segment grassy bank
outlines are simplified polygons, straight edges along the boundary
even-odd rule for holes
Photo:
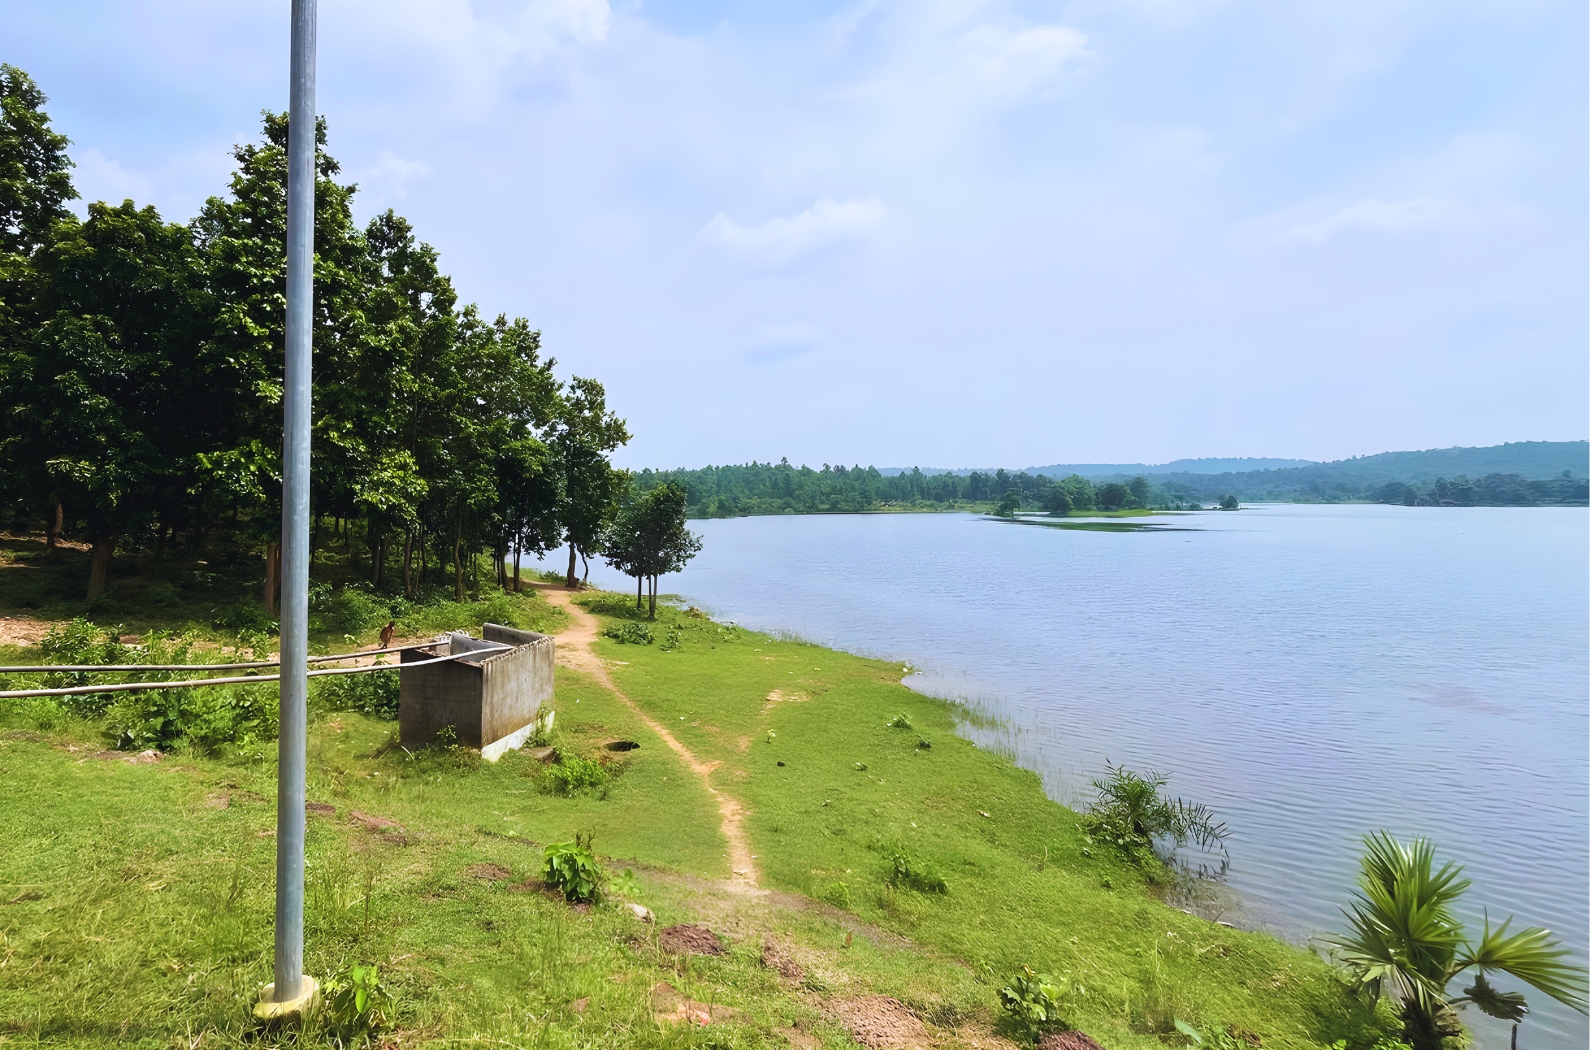
[[[1137,867],[1087,838],[1077,815],[1045,799],[1036,778],[957,736],[955,710],[899,686],[900,667],[721,625],[685,610],[663,609],[646,645],[599,637],[593,646],[628,699],[713,768],[709,785],[742,803],[765,895],[732,891],[717,807],[705,784],[616,695],[588,676],[558,668],[556,765],[523,751],[490,766],[465,750],[403,750],[391,721],[318,705],[311,720],[306,971],[324,977],[355,963],[376,963],[395,994],[387,1045],[851,1047],[854,1010],[882,994],[906,1004],[923,1025],[916,1036],[942,1046],[1001,1046],[998,991],[1022,965],[1069,978],[1086,990],[1067,1001],[1068,1018],[1112,1050],[1185,1044],[1175,1020],[1280,1047],[1375,1046],[1386,1021],[1353,1002],[1319,959],[1264,936],[1227,929],[1168,907]],[[246,1008],[270,973],[275,765],[181,749],[157,759],[111,749],[100,722],[0,706],[0,992],[0,1041],[10,1045],[220,1046],[298,1040],[251,1029]],[[571,839],[587,830],[613,879],[609,902],[584,913],[540,891],[541,845]],[[658,929],[673,922],[702,922],[726,938],[723,956],[676,956],[659,942]],[[522,620],[557,628],[568,620],[536,595],[501,597]],[[630,598],[596,594],[580,599],[609,627],[631,618]],[[712,1009],[710,1027],[665,1024],[679,995]],[[658,921],[645,924],[621,904],[647,905]],[[479,606],[446,627],[479,625]],[[302,1041],[323,1046],[331,1036],[312,1028]],[[641,745],[626,752],[604,747],[619,738]]]

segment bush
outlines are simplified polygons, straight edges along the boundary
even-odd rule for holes
[[[604,628],[602,634],[622,644],[652,644],[654,640],[653,633],[649,627],[644,624],[626,621],[621,623],[611,624]]]
[[[591,851],[592,833],[577,833],[575,841],[549,845],[545,850],[544,880],[548,886],[564,893],[566,900],[572,903],[598,903],[601,899],[604,876]]]
[[[311,585],[309,593],[309,630],[319,633],[356,634],[385,623],[391,616],[389,607],[370,594],[356,587],[344,587],[337,591],[322,582]]]
[[[1006,986],[1000,989],[999,997],[1010,1027],[1023,1037],[1032,1040],[1047,1032],[1061,1030],[1069,1026],[1063,1015],[1065,1001],[1070,994],[1083,994],[1080,987],[1073,987],[1068,977],[1055,978],[1036,972],[1024,965],[1020,973],[1016,974]]]
[[[890,858],[888,871],[885,877],[885,883],[896,888],[904,887],[925,893],[947,894],[948,890],[947,883],[943,877],[930,867],[902,852],[896,852]]]
[[[53,625],[39,646],[47,662],[65,664],[104,665],[121,663],[130,650],[119,642],[119,628],[103,628],[80,616],[66,623]],[[58,697],[57,701],[66,712],[79,717],[95,717],[100,715],[112,704],[115,694],[102,693]],[[89,684],[105,680],[88,672],[64,672],[42,676],[42,681],[9,683],[13,688],[64,688]]]
[[[1155,860],[1196,876],[1218,878],[1226,872],[1230,860],[1224,844],[1229,832],[1207,806],[1167,796],[1161,791],[1167,781],[1164,776],[1150,770],[1143,776],[1119,766],[1107,766],[1108,776],[1091,782],[1098,796],[1086,820],[1090,843],[1096,837],[1137,865],[1152,871]],[[1191,843],[1203,851],[1203,857],[1194,863],[1181,858],[1177,850]]]
[[[355,711],[378,718],[393,719],[398,717],[400,688],[398,670],[344,675],[323,676],[311,679],[311,697],[318,707],[331,711]]]
[[[367,1034],[389,1024],[393,1010],[393,999],[388,989],[380,980],[376,965],[365,966],[354,964],[341,970],[327,981],[323,989],[324,1003],[324,1020],[328,1029],[340,1040],[350,1040],[357,1036]]]
[[[596,761],[565,754],[560,751],[555,754],[555,762],[544,769],[541,775],[541,786],[552,793],[568,796],[587,790],[606,788],[610,779],[610,773],[602,764]]]
[[[109,710],[108,731],[115,737],[117,748],[132,750],[151,748],[166,750],[183,745],[205,754],[228,752],[251,757],[263,757],[263,745],[277,738],[279,699],[276,683],[255,686],[243,685],[144,691],[120,694]]]
[[[614,592],[597,592],[575,600],[581,607],[594,614],[620,619],[643,619],[647,614],[645,609],[637,608],[635,602],[626,595]]]
[[[268,616],[261,605],[250,602],[239,602],[214,610],[212,614],[212,623],[217,629],[229,631],[273,634],[279,632],[279,625],[277,621]]]

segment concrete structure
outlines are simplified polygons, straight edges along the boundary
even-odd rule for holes
[[[400,672],[400,736],[404,745],[412,747],[432,744],[444,727],[453,727],[460,745],[476,748],[491,762],[507,751],[521,746],[532,733],[543,702],[553,696],[554,646],[552,637],[493,624],[484,625],[484,640],[477,640],[464,633],[446,634],[430,645],[402,653],[403,665],[443,656],[463,654],[461,659],[415,667],[403,666]]]

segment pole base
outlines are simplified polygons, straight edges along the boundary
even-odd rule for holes
[[[300,1021],[318,1000],[319,986],[313,977],[305,975],[300,978],[300,994],[294,999],[277,1002],[274,997],[274,983],[267,984],[261,989],[260,998],[253,1008],[254,1018],[266,1022]]]

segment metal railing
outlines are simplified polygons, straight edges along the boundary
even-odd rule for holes
[[[193,678],[146,682],[89,684],[78,686],[0,691],[0,699],[82,695],[101,693],[175,689],[222,685],[253,684],[280,681],[282,674],[270,675],[246,675],[215,678]],[[224,664],[36,665],[0,667],[0,674],[17,673],[104,673],[167,670],[206,671],[281,666],[280,660]],[[305,670],[308,677],[390,671],[480,656],[484,654],[511,650],[513,646],[494,644],[460,653],[397,664],[374,663],[352,667]],[[413,651],[435,643],[421,643],[352,653],[307,657],[306,664],[365,658],[396,652]]]

